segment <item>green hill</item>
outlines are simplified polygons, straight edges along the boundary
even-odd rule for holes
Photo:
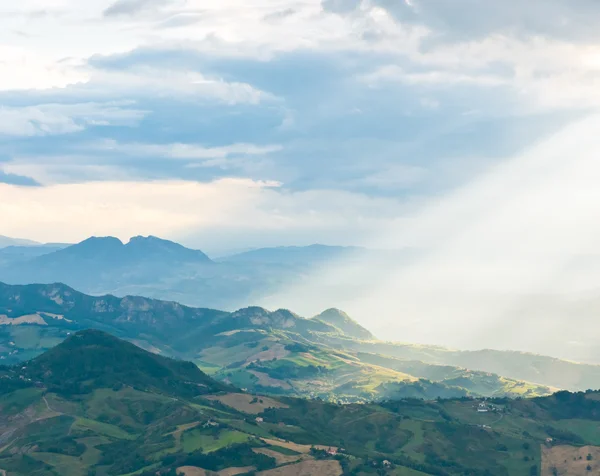
[[[313,319],[322,321],[336,327],[342,331],[342,333],[348,336],[359,339],[370,340],[375,339],[374,335],[368,330],[361,326],[343,311],[333,308],[327,310],[316,316]]]
[[[92,392],[96,388],[117,388],[128,386],[139,389],[178,395],[183,394],[193,396],[225,390],[227,386],[215,381],[202,372],[193,363],[175,360],[147,352],[130,343],[123,341],[103,332],[94,330],[86,330],[71,336],[54,348],[29,362],[22,373],[33,381],[41,381],[49,390],[63,394],[79,394]]]
[[[162,358],[101,332],[87,331],[74,335],[57,348],[19,366],[0,368],[0,472],[10,476],[40,475],[83,476],[203,474],[208,471],[224,474],[256,474],[267,476],[302,474],[327,475],[364,475],[513,476],[549,474],[558,463],[565,474],[578,474],[576,468],[590,466],[589,474],[597,474],[600,455],[600,392],[558,393],[550,397],[516,400],[463,398],[434,401],[407,399],[384,403],[339,405],[316,400],[252,395],[230,390],[198,371],[192,364]],[[189,392],[197,383],[203,390]]]

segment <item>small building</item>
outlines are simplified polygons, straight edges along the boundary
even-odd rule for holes
[[[382,463],[383,467],[385,468],[389,468],[393,465],[392,464],[390,461],[386,460],[385,459]]]
[[[337,455],[338,451],[337,448],[329,448],[327,451],[328,454],[333,456]]]
[[[263,423],[264,421],[265,420],[261,417],[256,417],[255,421],[258,423]]]
[[[480,403],[478,406],[477,411],[481,413],[485,413],[489,411],[488,406],[484,403]]]
[[[549,438],[551,437],[547,438],[546,439],[546,443],[550,444],[553,443],[554,439],[553,441],[553,438]]]

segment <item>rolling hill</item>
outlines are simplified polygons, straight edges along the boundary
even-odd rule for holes
[[[324,311],[313,318],[329,324],[341,330],[343,334],[356,339],[374,340],[375,336],[368,330],[361,326],[348,315],[345,312],[338,309],[333,308]]]
[[[317,397],[331,401],[354,402],[408,397],[425,398],[470,396],[529,396],[546,395],[557,389],[583,390],[600,387],[600,367],[561,361],[547,357],[507,352],[498,354],[498,360],[506,362],[505,368],[513,373],[491,372],[483,359],[467,360],[472,354],[438,348],[393,344],[374,340],[368,331],[339,311],[334,311],[335,316],[342,316],[344,324],[326,317],[334,325],[319,318],[306,319],[287,310],[268,311],[259,307],[246,308],[230,313],[222,311],[187,307],[174,302],[156,300],[140,297],[88,296],[61,284],[17,286],[0,284],[0,363],[15,363],[30,359],[57,345],[71,334],[86,329],[98,329],[129,340],[139,346],[163,355],[190,360],[215,378],[238,387],[270,394]],[[534,379],[514,377],[527,372],[537,372]],[[460,365],[452,363],[457,358],[464,359]],[[368,341],[352,335],[365,335]]]
[[[317,400],[252,395],[225,387],[196,369],[192,364],[160,357],[100,331],[81,331],[36,359],[14,367],[0,367],[0,471],[7,476],[44,475],[81,476],[152,475],[257,474],[264,476],[309,474],[318,476],[367,475],[371,474],[460,476],[553,475],[560,467],[564,474],[593,474],[600,469],[600,438],[597,430],[600,419],[600,393],[559,393],[548,397],[518,400],[463,398],[433,401],[409,399],[380,403],[338,405]]]

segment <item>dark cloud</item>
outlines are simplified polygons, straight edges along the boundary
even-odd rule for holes
[[[6,173],[0,170],[0,183],[15,185],[22,186],[39,186],[41,184],[34,179],[30,177],[13,174]]]
[[[169,3],[172,0],[118,0],[104,11],[104,17],[113,17],[125,15],[133,15],[144,11],[150,9],[162,6]]]

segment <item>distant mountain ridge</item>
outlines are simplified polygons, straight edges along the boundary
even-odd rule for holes
[[[170,260],[174,262],[195,261],[206,263],[211,262],[207,255],[200,251],[187,248],[177,243],[152,236],[145,237],[137,236],[124,243],[115,237],[91,237],[82,242],[40,257],[36,260],[36,264],[61,263],[61,259],[110,260],[116,263],[133,263],[145,260]]]
[[[219,261],[229,263],[279,264],[280,265],[297,264],[305,262],[307,259],[314,260],[315,258],[327,260],[338,258],[367,251],[365,248],[357,247],[334,246],[317,244],[306,246],[286,246],[265,248],[261,248],[219,258]]]
[[[96,295],[111,294],[119,296],[142,295],[181,302],[191,305],[233,310],[260,303],[283,287],[292,286],[306,278],[314,269],[322,267],[342,257],[354,256],[363,252],[356,248],[316,245],[305,247],[266,248],[212,260],[203,251],[190,249],[171,241],[152,236],[144,237],[138,236],[125,243],[114,237],[91,237],[77,244],[66,246],[0,249],[0,280],[11,284],[48,283],[61,282],[87,293]]]
[[[98,329],[129,340],[141,347],[164,355],[191,360],[223,382],[268,393],[318,396],[322,398],[355,401],[418,395],[422,397],[482,395],[489,396],[515,395],[530,396],[549,394],[553,388],[587,389],[600,387],[600,366],[580,365],[546,357],[507,352],[497,352],[495,373],[491,373],[490,364],[467,352],[457,352],[437,347],[414,346],[377,341],[365,330],[340,310],[329,310],[321,316],[333,323],[317,319],[306,319],[288,310],[269,311],[258,307],[245,308],[231,313],[217,310],[187,307],[172,301],[162,301],[142,297],[88,296],[61,284],[15,286],[0,284],[0,362],[13,363],[29,359],[60,343],[70,334],[86,329]],[[522,375],[536,371],[535,385]]]
[[[0,235],[0,248],[4,248],[10,246],[38,246],[42,244],[32,240],[15,238],[9,237],[2,235]]]

